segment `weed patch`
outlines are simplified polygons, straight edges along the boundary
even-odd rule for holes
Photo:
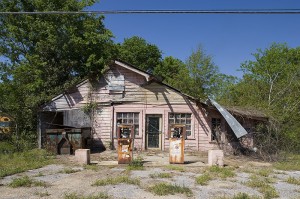
[[[280,197],[279,196],[275,188],[269,184],[268,180],[265,179],[267,178],[261,178],[256,175],[252,175],[251,177],[250,175],[250,180],[245,184],[250,187],[257,188],[259,192],[261,192],[264,196],[265,199],[274,198]]]
[[[286,170],[284,171],[294,170],[298,171],[300,167],[300,154],[286,154],[288,155],[284,155],[285,159],[274,164],[273,163],[274,168],[278,169],[279,170]]]
[[[213,166],[209,168],[208,171],[210,173],[215,177],[219,177],[223,179],[230,177],[234,177],[235,175],[234,171],[232,170],[234,169],[229,168],[214,166]]]
[[[114,185],[122,183],[129,184],[138,185],[140,184],[140,180],[137,178],[130,178],[127,176],[117,176],[119,177],[112,178],[100,179],[96,181],[91,185],[95,186],[99,186]]]
[[[212,180],[212,178],[209,173],[204,173],[203,175],[196,177],[196,183],[201,185],[204,186],[202,185],[207,185],[210,180]]]
[[[184,167],[175,165],[167,165],[166,168],[170,170],[181,171],[179,172],[184,172]]]
[[[64,198],[65,199],[107,199],[111,198],[108,194],[101,192],[96,195],[90,195],[86,196],[75,193],[65,193]]]
[[[85,165],[84,168],[88,170],[90,170],[97,171],[101,168],[95,164],[90,164],[92,165]]]
[[[173,195],[177,193],[182,194],[184,194],[188,196],[189,197],[193,195],[193,192],[187,187],[181,187],[181,186],[164,183],[158,183],[153,186],[149,187],[148,190],[153,193],[160,196],[167,195]]]
[[[24,177],[16,178],[10,183],[9,184],[8,186],[13,187],[11,188],[24,187],[41,186],[45,187],[48,185],[45,182],[41,181],[37,181],[28,177],[29,176],[22,176]]]
[[[156,173],[148,175],[152,178],[172,178],[172,175],[169,173]]]
[[[52,163],[53,157],[48,154],[45,150],[35,149],[33,150],[32,150],[20,153],[2,154],[1,153],[0,160],[0,178],[3,177],[14,174],[23,172],[32,169],[36,169],[46,165]]]
[[[291,176],[285,181],[290,184],[300,185],[300,178],[296,179],[298,178],[292,177]]]
[[[138,158],[132,160],[127,167],[127,170],[142,170],[144,169],[143,162],[143,158],[139,157],[136,157]]]

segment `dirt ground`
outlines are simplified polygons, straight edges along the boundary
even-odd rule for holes
[[[175,170],[169,167],[168,153],[164,152],[146,152],[138,154],[134,154],[135,158],[138,155],[143,158],[144,166],[144,170],[126,170],[126,165],[118,165],[116,151],[106,151],[101,153],[91,154],[92,166],[88,167],[83,166],[76,163],[74,156],[57,156],[57,163],[45,166],[41,168],[10,176],[0,179],[0,198],[6,199],[37,198],[64,198],[69,194],[75,194],[87,197],[87,196],[96,195],[102,192],[106,194],[111,198],[173,198],[188,198],[185,194],[179,194],[160,196],[156,195],[150,192],[147,188],[156,183],[163,182],[190,188],[194,194],[188,197],[191,198],[207,199],[214,198],[229,198],[240,192],[246,193],[251,196],[259,196],[263,198],[263,194],[256,189],[250,187],[245,184],[249,179],[250,175],[263,168],[270,168],[272,164],[255,161],[241,157],[225,157],[225,162],[226,166],[235,168],[235,177],[223,179],[213,179],[206,185],[200,185],[195,182],[196,177],[201,176],[207,167],[207,156],[202,153],[185,153],[185,165],[176,165],[176,167],[183,167],[184,170]],[[290,177],[300,179],[300,171],[286,171],[272,170],[270,176],[273,180],[272,185],[279,194],[279,198],[300,199],[300,186],[285,182]],[[116,177],[119,176],[128,176],[131,178],[136,178],[140,180],[140,185],[133,185],[121,183],[116,185],[92,186],[95,181],[99,179],[106,179],[109,177]],[[46,182],[46,186],[39,186],[14,188],[7,186],[14,179],[26,175],[38,181]],[[152,178],[149,176],[159,173],[170,173],[172,178]]]

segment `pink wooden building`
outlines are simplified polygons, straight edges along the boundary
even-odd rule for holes
[[[52,101],[42,107],[39,113],[39,138],[40,146],[43,146],[45,139],[45,130],[48,129],[77,127],[78,128],[91,128],[91,142],[93,148],[107,148],[111,146],[116,146],[116,131],[118,124],[130,124],[134,125],[134,147],[138,150],[156,149],[159,150],[167,150],[169,146],[168,135],[169,125],[174,123],[179,124],[186,124],[187,136],[185,143],[185,150],[206,151],[210,149],[230,149],[241,142],[246,143],[249,147],[253,147],[252,130],[257,121],[261,121],[263,117],[259,115],[244,114],[235,110],[231,111],[236,117],[246,128],[249,133],[242,139],[237,139],[225,120],[215,107],[208,104],[202,103],[161,82],[150,74],[126,63],[119,61],[114,61],[100,79],[99,82],[93,83],[86,80],[65,92],[52,99]]]

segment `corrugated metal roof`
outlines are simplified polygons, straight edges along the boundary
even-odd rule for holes
[[[247,134],[247,132],[237,120],[224,108],[215,101],[211,99],[209,99],[211,102],[217,109],[222,115],[227,122],[229,126],[230,126],[237,138],[239,138]]]

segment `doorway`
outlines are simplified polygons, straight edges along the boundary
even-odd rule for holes
[[[146,148],[149,149],[161,149],[162,141],[162,115],[160,114],[147,114],[146,117]]]

